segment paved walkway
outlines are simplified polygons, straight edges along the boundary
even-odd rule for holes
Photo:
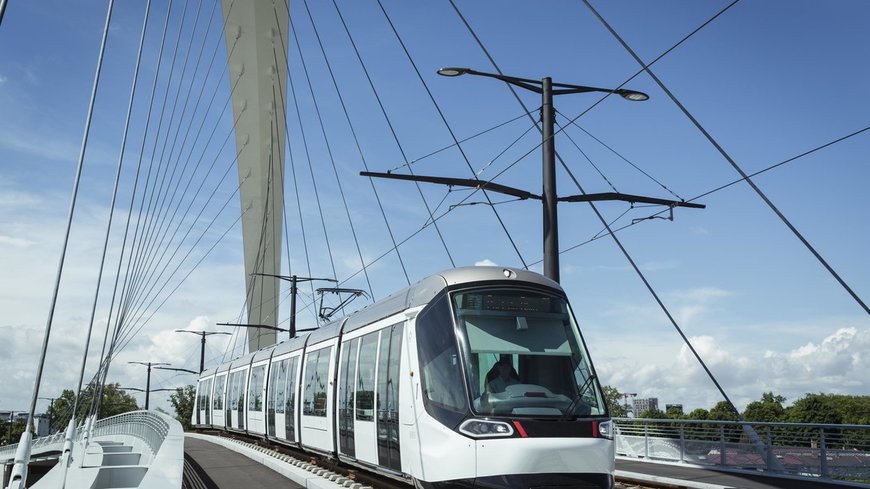
[[[850,486],[819,481],[810,481],[794,478],[784,478],[729,472],[724,472],[708,469],[695,467],[617,459],[616,462],[617,476],[626,473],[686,481],[686,487],[713,488],[778,489],[778,488],[795,489],[842,489]]]
[[[186,437],[184,441],[185,463],[185,469],[191,469],[198,477],[199,481],[189,486],[198,487],[205,489],[243,489],[299,488],[303,487],[269,468],[247,457],[216,444],[204,440]],[[187,473],[184,480],[188,480]]]

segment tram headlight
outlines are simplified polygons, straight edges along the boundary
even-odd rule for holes
[[[598,422],[598,432],[601,438],[609,439],[613,440],[614,423],[610,420],[605,421]]]
[[[459,428],[460,432],[471,437],[476,438],[509,437],[514,434],[514,429],[506,422],[472,419],[468,419],[461,424]]]

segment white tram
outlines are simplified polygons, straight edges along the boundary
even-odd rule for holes
[[[204,372],[199,378],[193,426],[241,432],[311,451],[424,488],[612,488],[614,461],[611,420],[586,347],[562,288],[556,283],[533,272],[496,267],[469,267],[444,271],[309,334],[270,346]]]

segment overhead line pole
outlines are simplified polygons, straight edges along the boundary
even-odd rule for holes
[[[512,85],[540,94],[542,98],[541,114],[542,130],[542,191],[540,195],[488,181],[476,179],[466,179],[416,175],[403,175],[388,173],[360,172],[362,176],[419,181],[442,184],[450,186],[461,186],[507,194],[523,199],[537,199],[542,201],[543,215],[543,239],[544,275],[557,282],[560,282],[557,202],[571,202],[613,200],[632,202],[640,202],[678,207],[704,208],[705,206],[678,200],[667,200],[612,192],[558,197],[556,191],[555,146],[554,142],[555,130],[555,111],[553,107],[553,95],[593,92],[613,93],[631,101],[643,101],[649,98],[645,93],[621,88],[612,89],[556,83],[549,77],[537,80],[480,72],[467,68],[441,68],[437,73],[443,76],[453,77],[468,74],[498,79]]]

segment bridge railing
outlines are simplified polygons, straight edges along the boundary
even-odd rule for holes
[[[763,471],[774,473],[845,480],[870,480],[870,425],[849,425],[777,423],[627,418],[617,418],[615,442],[618,456],[656,461],[670,461],[726,469]],[[757,434],[757,439],[753,442],[747,426]]]
[[[134,411],[99,420],[94,424],[93,433],[94,438],[105,436],[122,435],[132,436],[141,440],[151,449],[152,454],[156,454],[159,450],[169,431],[170,425],[160,414],[148,411]]]
[[[154,455],[159,450],[169,431],[169,423],[162,414],[146,411],[135,411],[97,420],[94,424],[92,438],[116,435],[128,435],[142,440]],[[31,446],[31,454],[36,457],[41,453],[61,450],[65,440],[65,432],[61,431],[54,434],[34,439]],[[12,460],[19,444],[14,444],[0,447],[0,462]],[[84,435],[84,426],[78,426],[74,441],[79,442]]]

